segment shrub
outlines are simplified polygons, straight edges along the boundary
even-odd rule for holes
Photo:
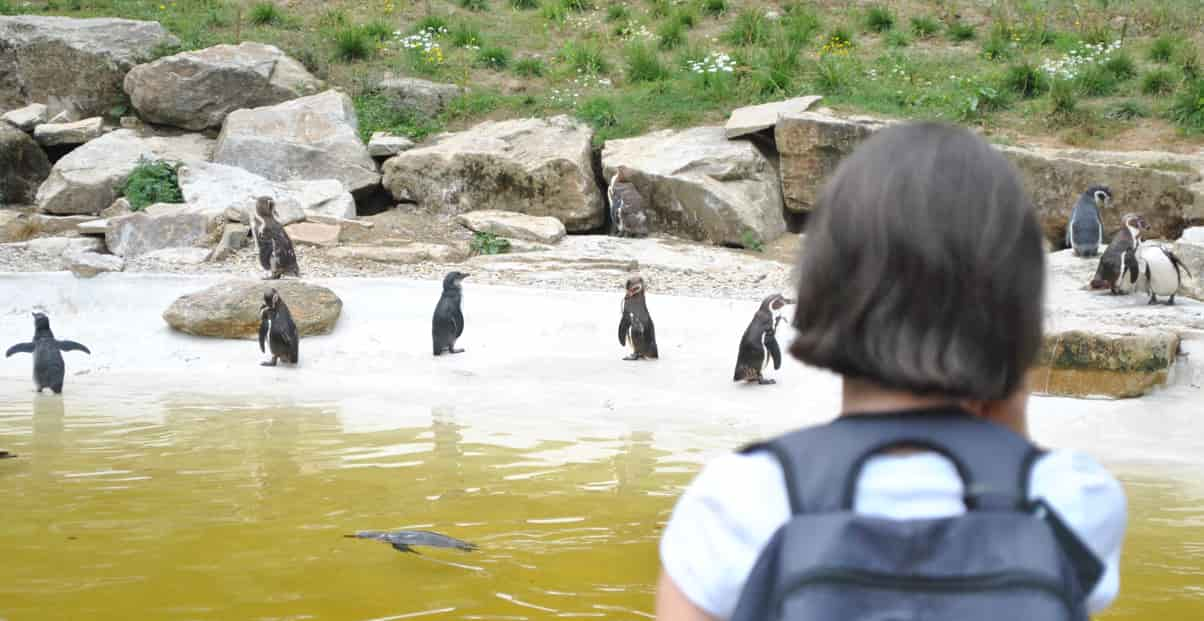
[[[685,39],[685,34],[683,25],[679,22],[671,20],[664,23],[657,29],[658,46],[664,50],[674,49],[681,45]]]
[[[960,21],[951,21],[947,26],[947,35],[950,40],[956,42],[963,42],[975,39],[976,33],[974,26]]]
[[[792,44],[801,46],[809,43],[822,26],[819,17],[813,12],[804,8],[796,6],[781,19],[782,30],[788,41]]]
[[[1169,110],[1169,117],[1184,133],[1193,134],[1199,134],[1204,133],[1204,80],[1198,79],[1186,84],[1174,99]]]
[[[608,22],[614,22],[625,21],[630,18],[630,10],[626,4],[611,4],[607,10],[607,16],[606,18]]]
[[[926,39],[935,35],[940,30],[940,23],[935,19],[928,16],[915,16],[910,19],[911,31],[917,38]]]
[[[375,50],[375,44],[371,36],[361,27],[349,27],[338,30],[335,35],[336,57],[341,60],[348,62],[369,58]]]
[[[478,255],[490,255],[503,254],[509,252],[511,248],[511,243],[508,239],[496,236],[495,234],[486,232],[475,232],[470,243],[470,248],[473,254]]]
[[[770,24],[761,11],[754,9],[745,9],[739,13],[734,21],[724,35],[724,39],[732,45],[743,46],[760,45],[767,41],[770,35]]]
[[[1006,94],[992,87],[980,85],[972,88],[970,92],[962,101],[957,110],[959,121],[970,121],[980,117],[988,112],[1005,108],[1009,105]]]
[[[1056,117],[1065,117],[1073,115],[1077,112],[1078,101],[1075,86],[1070,80],[1053,80],[1050,89],[1051,111]]]
[[[1148,95],[1163,95],[1172,93],[1175,89],[1178,81],[1178,77],[1176,73],[1167,68],[1157,68],[1145,74],[1142,78],[1140,88],[1142,93]]]
[[[910,45],[911,41],[905,32],[895,30],[897,31],[892,31],[887,35],[886,40],[887,45],[896,48],[902,48]]]
[[[389,25],[379,20],[374,20],[366,24],[362,27],[366,35],[377,41],[384,41],[388,39],[392,36],[393,32]]]
[[[720,16],[728,12],[728,0],[702,0],[701,5],[701,9],[705,14],[716,17]]]
[[[531,10],[539,8],[539,0],[510,0],[511,7],[516,10]]]
[[[152,160],[144,157],[139,160],[136,166],[121,188],[122,195],[126,197],[133,211],[140,211],[153,204],[160,203],[183,203],[183,197],[179,187],[177,173],[180,164],[159,160]]]
[[[561,4],[565,9],[576,12],[585,12],[593,9],[594,7],[592,0],[560,0]]]
[[[1010,66],[1003,77],[1003,85],[1005,89],[1025,99],[1036,97],[1048,91],[1050,87],[1048,74],[1029,62]]]
[[[481,48],[478,52],[477,57],[477,62],[486,67],[496,70],[500,70],[506,68],[509,64],[511,55],[510,51],[505,48],[500,46],[493,45]]]
[[[1115,91],[1118,81],[1115,75],[1102,64],[1087,64],[1080,72],[1076,79],[1081,94],[1088,97],[1099,97],[1111,95]]]
[[[582,41],[571,41],[566,43],[561,53],[562,59],[577,73],[594,75],[605,74],[609,72],[610,67],[598,45]]]
[[[488,0],[457,0],[458,5],[464,9],[477,12],[486,11],[489,7]]]
[[[870,6],[865,15],[865,25],[867,30],[873,32],[885,32],[893,29],[895,22],[895,17],[888,8],[880,5]]]
[[[576,113],[577,117],[597,130],[618,126],[619,121],[614,102],[606,97],[596,96],[588,99],[580,106]]]
[[[1107,118],[1115,120],[1131,120],[1137,118],[1144,118],[1149,116],[1148,110],[1139,102],[1131,100],[1127,100],[1118,103],[1108,109],[1104,115]]]
[[[249,16],[250,23],[261,26],[272,25],[279,25],[283,23],[285,18],[283,11],[272,2],[259,2],[253,6]]]
[[[656,50],[641,42],[634,42],[625,49],[626,71],[626,77],[631,82],[654,82],[667,78],[669,73],[657,54]]]
[[[540,58],[528,57],[519,60],[515,63],[514,68],[515,74],[524,77],[540,77],[544,75],[545,71],[545,67],[544,63]]]
[[[450,33],[450,40],[453,46],[457,47],[482,46],[483,38],[477,25],[464,21],[459,21],[452,29]]]
[[[1107,59],[1103,64],[1104,68],[1118,81],[1125,81],[1134,77],[1137,75],[1136,64],[1132,56],[1125,52],[1121,51],[1114,54]]]

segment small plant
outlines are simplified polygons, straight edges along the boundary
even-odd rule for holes
[[[448,26],[447,20],[439,16],[433,15],[425,17],[416,24],[413,31],[415,33],[421,33],[425,32],[440,33],[447,32]]]
[[[781,28],[788,42],[794,45],[803,46],[811,42],[815,35],[821,28],[821,23],[819,18],[814,12],[799,6],[796,6],[781,19]]]
[[[633,42],[627,46],[625,51],[626,61],[626,76],[629,82],[655,82],[667,78],[669,74],[668,70],[661,61],[656,51],[649,46],[641,42]]]
[[[976,30],[973,26],[957,20],[948,23],[946,29],[948,38],[954,42],[964,42],[974,39],[976,35]]]
[[[317,53],[311,48],[294,48],[289,51],[289,55],[291,56],[303,65],[307,71],[316,76],[323,79],[326,73],[325,68]]]
[[[686,29],[691,29],[696,25],[697,17],[695,13],[690,9],[686,7],[680,7],[671,16],[671,20],[678,23]]]
[[[1034,98],[1043,94],[1050,89],[1049,76],[1039,68],[1026,62],[1009,67],[1003,78],[1003,85],[1007,90],[1024,99]]]
[[[320,16],[318,22],[320,27],[327,28],[337,28],[345,26],[349,23],[347,14],[343,9],[329,9]]]
[[[564,8],[570,11],[577,12],[584,12],[592,10],[594,7],[592,0],[559,0]]]
[[[17,15],[17,9],[7,0],[0,0],[0,15]]]
[[[484,47],[478,51],[477,58],[477,62],[483,66],[496,70],[501,70],[505,68],[509,65],[511,55],[510,51],[503,47],[495,45]]]
[[[610,66],[598,45],[590,42],[580,41],[569,41],[563,48],[561,54],[562,59],[578,74],[593,75],[603,75],[609,72]]]
[[[985,59],[995,61],[1005,60],[1010,58],[1013,53],[1012,41],[1002,36],[993,34],[984,41],[982,54]]]
[[[799,72],[799,47],[784,40],[779,39],[765,48],[752,65],[751,77],[760,94],[767,95],[792,92],[795,77]]]
[[[1005,94],[991,87],[978,85],[973,87],[969,93],[964,97],[957,110],[958,119],[964,122],[971,121],[980,117],[984,114],[991,111],[1005,108],[1008,102]]]
[[[649,0],[650,8],[650,15],[654,18],[658,19],[666,17],[671,13],[671,0]]]
[[[568,12],[562,5],[554,2],[547,2],[542,5],[541,11],[541,15],[546,21],[558,24],[562,24],[567,20]]]
[[[663,23],[657,30],[658,47],[663,50],[669,50],[674,49],[681,45],[685,40],[685,34],[684,27],[679,21],[671,20]]]
[[[382,42],[388,39],[393,35],[393,31],[388,24],[379,20],[374,20],[362,26],[363,30],[367,36],[379,42]]]
[[[531,10],[539,8],[539,0],[510,0],[510,6],[516,10]]]
[[[1145,118],[1149,116],[1148,110],[1139,102],[1131,100],[1127,100],[1118,103],[1109,108],[1104,115],[1107,119],[1127,121],[1139,118]]]
[[[352,98],[356,112],[361,140],[367,143],[373,133],[381,131],[396,135],[405,136],[415,140],[421,140],[442,130],[441,126],[435,121],[427,117],[417,115],[406,109],[399,109],[393,101],[378,93],[365,93]]]
[[[910,45],[911,41],[906,33],[901,31],[895,30],[887,34],[886,41],[888,46],[896,48],[903,48]]]
[[[481,47],[483,38],[478,27],[466,21],[459,21],[452,29],[450,33],[450,40],[453,46],[462,48],[469,47]]]
[[[1088,97],[1098,97],[1109,96],[1115,92],[1118,82],[1117,77],[1102,64],[1089,64],[1083,68],[1076,79],[1081,94]]]
[[[764,244],[756,233],[751,230],[745,230],[741,236],[741,246],[746,249],[756,252],[764,252]]]
[[[1136,64],[1132,56],[1123,51],[1115,53],[1105,60],[1103,64],[1104,69],[1110,73],[1118,81],[1122,82],[1137,76]]]
[[[1051,112],[1055,118],[1065,118],[1070,117],[1076,114],[1078,110],[1078,99],[1074,83],[1072,81],[1063,79],[1054,79],[1050,88]]]
[[[608,22],[619,22],[629,20],[631,15],[629,7],[625,4],[611,4],[607,10],[607,16],[606,18]]]
[[[816,63],[814,83],[822,93],[827,94],[838,93],[844,90],[850,81],[847,70],[840,60],[824,56]]]
[[[507,239],[488,232],[475,232],[470,243],[470,248],[474,255],[494,255],[508,253],[511,248],[511,242]]]
[[[865,17],[865,26],[868,31],[881,33],[889,31],[893,29],[895,24],[895,18],[892,12],[886,7],[879,5],[873,5],[867,11]]]
[[[1181,44],[1181,39],[1170,35],[1161,35],[1152,42],[1148,54],[1149,59],[1154,62],[1166,64],[1170,62],[1174,57]]]
[[[488,0],[456,0],[460,7],[470,11],[479,12],[486,11],[489,7]]]
[[[1189,81],[1200,79],[1202,76],[1200,59],[1197,51],[1194,45],[1189,44],[1182,47],[1176,55],[1175,62],[1178,66],[1183,74],[1184,78]]]
[[[1186,134],[1199,134],[1204,133],[1204,80],[1197,79],[1185,84],[1173,101],[1169,110],[1169,118]]]
[[[1146,95],[1165,95],[1174,92],[1179,78],[1175,72],[1167,68],[1157,68],[1145,74],[1142,78],[1140,88],[1142,93]]]
[[[336,57],[342,61],[349,62],[366,59],[372,55],[376,48],[373,39],[363,27],[354,26],[341,29],[335,33]]]
[[[940,29],[940,23],[934,18],[927,16],[915,16],[910,19],[911,33],[919,39],[925,39],[933,37]]]
[[[143,157],[139,161],[121,188],[122,195],[126,197],[133,211],[140,211],[151,205],[159,203],[183,203],[183,197],[179,187],[177,173],[180,164],[159,160],[153,160]]]
[[[253,6],[249,16],[250,23],[259,26],[279,25],[283,23],[285,19],[283,11],[272,2],[259,2]]]
[[[530,78],[543,76],[545,72],[545,67],[544,63],[540,58],[528,57],[519,60],[514,64],[514,74],[524,77]]]
[[[762,45],[770,38],[770,24],[761,11],[754,9],[745,9],[738,14],[724,36],[725,41],[733,45],[742,46]]]
[[[618,125],[619,121],[614,102],[608,98],[597,96],[585,101],[577,111],[578,118],[598,130],[614,127]]]
[[[1086,27],[1081,34],[1082,41],[1088,44],[1099,45],[1106,45],[1117,39],[1109,26],[1102,24],[1097,24]]]
[[[718,17],[728,12],[729,8],[727,0],[702,0],[700,7],[703,13],[714,17]]]

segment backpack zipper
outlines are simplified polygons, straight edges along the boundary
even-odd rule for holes
[[[855,569],[831,568],[808,571],[791,581],[774,604],[772,610],[779,612],[786,598],[794,592],[819,583],[830,583],[845,584],[873,589],[938,593],[1024,589],[1033,589],[1043,591],[1056,597],[1065,607],[1070,618],[1074,618],[1075,605],[1070,596],[1064,592],[1061,583],[1039,573],[1023,571],[1011,571],[965,576],[938,577],[930,576],[886,574]]]

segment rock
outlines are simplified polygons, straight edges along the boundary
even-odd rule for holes
[[[376,165],[358,135],[356,114],[350,98],[345,94],[333,90],[301,98],[272,106],[236,111],[229,114],[219,136],[213,160],[218,163],[239,167],[273,181],[338,179],[350,193],[367,190],[377,185],[380,180]]]
[[[81,235],[97,235],[102,236],[106,235],[109,229],[108,219],[91,219],[78,224],[76,230]]]
[[[74,150],[56,163],[51,170],[49,177],[37,192],[37,203],[41,212],[55,214],[96,214],[108,207],[117,199],[119,190],[141,158],[186,162],[207,160],[212,149],[213,141],[198,134],[174,136],[141,136],[136,131],[122,129],[109,133]]]
[[[346,217],[356,215],[354,199],[338,180],[296,181],[281,183],[269,181],[260,176],[236,167],[206,162],[195,162],[179,169],[178,179],[185,202],[194,207],[207,211],[224,212],[226,219],[246,223],[250,223],[250,213],[258,196],[268,196],[274,199],[278,220],[285,225],[305,220],[310,213],[316,216]]]
[[[0,17],[0,109],[11,109],[35,102],[47,104],[52,117],[62,110],[69,110],[81,118],[105,114],[126,101],[121,82],[131,67],[150,58],[155,50],[164,46],[176,45],[180,42],[157,22],[102,18],[90,19],[24,15],[13,17]]]
[[[467,258],[468,253],[463,249],[447,245],[415,242],[396,246],[376,246],[364,245],[342,246],[330,250],[327,256],[338,259],[367,260],[384,263],[413,264],[425,262],[446,263],[460,262]]]
[[[432,144],[404,152],[388,160],[384,167],[384,185],[397,200],[416,202],[427,209],[453,214],[479,210],[502,210],[558,218],[569,231],[587,231],[601,226],[606,221],[602,197],[595,181],[591,160],[592,129],[565,116],[547,119],[523,119],[483,123],[463,132],[444,135]]]
[[[699,241],[704,240],[723,245],[745,246],[754,242],[768,243],[786,232],[778,173],[769,159],[750,140],[727,140],[722,127],[699,127],[680,131],[666,130],[639,137],[606,142],[602,154],[603,174],[609,179],[620,165],[631,170],[631,180],[644,198],[650,230],[680,235]]]
[[[821,96],[805,96],[782,101],[744,107],[734,110],[731,114],[725,126],[725,135],[730,139],[775,127],[782,116],[804,113],[823,97]]]
[[[379,83],[377,92],[385,97],[398,112],[415,113],[421,116],[432,117],[437,116],[453,100],[461,95],[463,91],[458,85],[431,82],[417,78],[402,77],[398,78],[388,78]]]
[[[124,259],[113,255],[87,251],[83,252],[75,251],[66,253],[64,257],[67,262],[67,268],[78,277],[85,278],[90,278],[106,272],[121,272],[124,268]]]
[[[50,173],[51,165],[45,153],[29,135],[16,128],[5,123],[0,123],[0,208],[9,203],[18,204],[32,203],[35,198],[39,187],[46,179]]]
[[[1172,246],[1172,250],[1190,272],[1190,274],[1181,274],[1182,281],[1180,295],[1204,302],[1204,238],[1197,243],[1190,240],[1187,234]]]
[[[311,214],[307,216],[307,221],[324,224],[339,226],[342,232],[352,231],[363,232],[373,229],[376,225],[372,222],[367,220],[344,218],[339,218],[327,216]]]
[[[336,225],[314,223],[310,222],[300,222],[286,226],[286,231],[295,244],[317,246],[332,247],[338,245],[341,231],[340,227]]]
[[[182,265],[198,265],[207,261],[212,253],[208,248],[186,247],[169,247],[149,252],[141,256],[141,260]]]
[[[1204,244],[1204,226],[1198,226],[1194,227],[1190,227],[1184,230],[1179,240],[1181,242],[1196,244]]]
[[[143,128],[145,126],[137,116],[122,116],[120,119],[120,127],[126,129],[138,130]]]
[[[1075,397],[1135,398],[1145,395],[1157,386],[1165,383],[1179,348],[1180,336],[1169,331],[1143,330],[1135,334],[1072,330],[1046,334],[1035,368],[1029,374],[1030,384],[1036,393]]]
[[[393,135],[385,132],[374,132],[368,144],[368,150],[370,155],[375,158],[386,157],[390,157],[407,150],[414,148],[415,143],[407,137]]]
[[[181,247],[208,247],[217,242],[222,221],[221,213],[189,206],[169,204],[155,204],[140,212],[111,218],[105,236],[105,242],[111,253],[127,258],[136,257],[162,248]]]
[[[566,236],[565,226],[556,218],[530,216],[511,212],[488,210],[467,213],[456,217],[456,222],[475,232],[491,233],[502,237],[539,242],[546,244],[555,244]]]
[[[67,233],[77,232],[81,224],[98,219],[94,216],[50,216],[42,214],[33,214],[32,221],[35,232],[40,235],[61,235]]]
[[[214,261],[221,261],[232,255],[238,250],[244,247],[251,237],[249,227],[242,224],[227,222],[224,227],[222,237],[207,260]]]
[[[97,238],[74,237],[42,237],[23,242],[22,246],[34,254],[50,257],[64,256],[73,252],[103,252],[103,242]]]
[[[192,335],[225,338],[252,339],[257,338],[260,323],[259,310],[265,290],[275,288],[287,304],[301,336],[328,334],[332,331],[341,312],[342,302],[330,289],[298,280],[283,279],[271,281],[231,281],[218,284],[201,291],[183,296],[174,301],[164,313],[163,318],[172,328]]]
[[[67,124],[79,119],[68,110],[63,110],[51,118],[47,123],[54,124]]]
[[[781,187],[786,208],[794,212],[808,212],[814,208],[823,183],[843,159],[863,140],[884,124],[873,121],[854,121],[816,112],[783,115],[775,127],[775,140],[780,156]]]
[[[34,103],[27,106],[10,111],[4,114],[1,118],[24,132],[31,133],[38,124],[42,124],[47,122],[48,118],[47,106],[39,103]]]
[[[323,83],[314,77],[299,63],[274,46],[250,42],[238,45],[219,45],[200,50],[175,54],[131,69],[124,79],[124,89],[140,116],[148,122],[194,130],[220,127],[228,114],[235,110],[273,105],[319,92]]]
[[[104,218],[109,218],[122,215],[125,215],[133,212],[129,202],[126,198],[122,197],[117,199],[108,207],[101,211],[100,216]]]
[[[33,236],[34,232],[32,217],[28,214],[12,210],[0,209],[0,243],[22,242]]]
[[[94,117],[84,120],[66,123],[49,123],[38,125],[34,131],[34,139],[41,145],[45,147],[63,145],[81,145],[100,137],[103,133],[103,121],[101,117]]]

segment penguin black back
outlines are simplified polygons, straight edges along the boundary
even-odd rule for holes
[[[276,366],[278,359],[290,364],[299,364],[299,334],[288,307],[276,289],[272,288],[264,293],[264,302],[260,308],[259,346],[262,352],[271,352],[271,359],[262,363],[263,366]]]
[[[65,373],[65,365],[61,352],[66,351],[81,351],[90,354],[90,350],[82,344],[68,340],[56,340],[50,327],[48,317],[42,313],[34,312],[33,316],[35,325],[35,333],[32,341],[11,346],[6,352],[6,358],[16,353],[30,353],[34,355],[33,377],[36,390],[41,393],[44,388],[49,388],[56,394],[61,394]]]
[[[794,302],[779,294],[772,294],[764,299],[745,331],[741,339],[733,381],[755,382],[761,384],[774,384],[775,380],[763,378],[762,371],[768,360],[772,359],[775,371],[781,367],[781,350],[776,338],[776,327],[783,318],[781,314],[782,308]]]
[[[654,324],[646,305],[644,280],[639,275],[630,277],[626,284],[626,294],[622,304],[622,313],[618,329],[618,338],[621,345],[630,346],[633,352],[624,359],[631,361],[643,359],[658,359],[659,355],[656,341]]]
[[[1090,257],[1097,255],[1099,246],[1103,243],[1104,235],[1101,210],[1109,206],[1112,196],[1110,189],[1106,186],[1096,185],[1089,188],[1081,194],[1073,208],[1067,229],[1067,245],[1072,248],[1075,256]]]
[[[1141,243],[1141,232],[1150,228],[1148,224],[1141,214],[1131,213],[1121,218],[1124,224],[1114,237],[1101,257],[1094,277],[1090,285],[1092,289],[1108,289],[1114,294],[1120,294],[1122,287],[1130,291],[1136,283],[1139,271],[1135,248]]]
[[[456,271],[452,271],[445,275],[441,296],[436,306],[432,320],[432,342],[434,355],[438,356],[445,352],[453,354],[461,353],[465,350],[455,348],[456,342],[463,332],[465,323],[462,311],[462,282],[469,274]]]
[[[276,218],[273,199],[265,196],[257,199],[255,211],[252,220],[252,232],[257,248],[260,265],[266,271],[266,278],[277,279],[284,275],[300,276],[295,250],[290,237]]]

